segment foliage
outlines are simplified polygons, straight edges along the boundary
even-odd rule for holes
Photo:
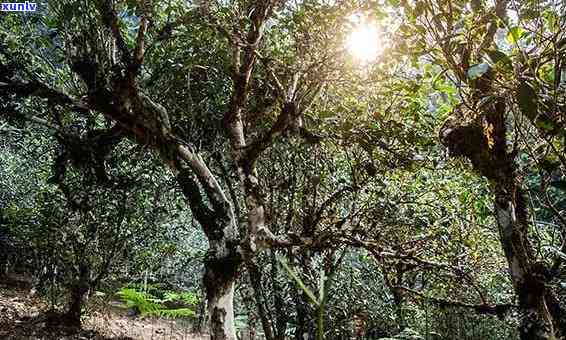
[[[167,292],[165,299],[160,299],[149,293],[134,289],[135,288],[122,288],[116,294],[126,303],[127,307],[135,310],[142,315],[158,316],[163,317],[170,318],[191,317],[195,317],[195,312],[189,308],[181,308],[169,309],[164,305],[168,302],[173,302],[177,300],[181,300],[186,303],[193,304],[196,300],[193,294],[187,293],[178,294],[176,293]]]
[[[261,330],[268,340],[287,338],[348,338],[361,329],[371,338],[455,338],[469,336],[503,339],[517,337],[516,327],[537,313],[552,312],[556,331],[566,336],[566,270],[566,182],[565,9],[562,1],[450,0],[308,1],[90,1],[41,1],[39,13],[1,16],[0,29],[0,244],[6,264],[31,272],[39,283],[76,291],[81,275],[111,291],[135,281],[117,293],[129,306],[146,315],[193,316],[205,290],[213,304],[231,298],[231,287],[235,287],[235,327]],[[379,28],[381,54],[369,62],[360,62],[347,50],[349,34],[365,21]],[[506,203],[514,213],[511,244],[500,216]],[[528,281],[513,273],[518,247],[527,249],[521,263]],[[530,300],[552,304],[543,308],[525,308]],[[518,288],[533,279],[541,289]],[[521,300],[525,292],[536,295],[541,290],[543,297]],[[453,327],[461,321],[476,328]],[[461,137],[447,144],[448,135]],[[191,308],[170,308],[179,303]]]

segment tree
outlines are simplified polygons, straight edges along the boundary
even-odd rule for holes
[[[80,328],[82,311],[87,295],[99,287],[102,281],[115,272],[120,263],[131,259],[133,249],[142,247],[145,239],[164,239],[155,235],[162,234],[161,225],[170,211],[160,203],[168,192],[152,182],[140,180],[134,175],[138,161],[124,156],[125,147],[113,141],[110,145],[121,149],[111,157],[104,157],[104,137],[99,130],[80,127],[80,122],[75,121],[74,132],[58,132],[59,151],[55,153],[51,148],[52,137],[40,134],[34,139],[41,142],[33,149],[31,143],[20,142],[19,147],[2,151],[2,159],[14,162],[33,163],[33,155],[44,155],[33,170],[28,169],[29,175],[11,183],[11,192],[15,195],[7,199],[1,211],[5,219],[4,225],[6,234],[18,240],[22,258],[27,254],[31,269],[38,281],[37,289],[55,291],[62,286],[68,302],[66,312],[59,318],[50,317],[49,321]],[[12,179],[19,173],[8,166],[2,169],[8,179]],[[151,159],[143,165],[146,171],[155,171]],[[129,168],[130,174],[124,174],[119,168]]]
[[[257,313],[267,339],[282,338],[293,321],[298,339],[314,321],[308,298],[277,266],[277,257],[285,257],[307,286],[314,287],[324,262],[339,253],[359,255],[381,273],[371,279],[387,288],[380,291],[395,304],[396,332],[410,326],[405,312],[418,298],[503,318],[515,306],[508,300],[507,283],[496,270],[500,259],[489,225],[496,223],[522,316],[522,337],[548,338],[562,334],[561,306],[556,292],[562,271],[563,236],[553,237],[563,221],[562,203],[556,191],[534,190],[541,169],[540,184],[560,191],[564,165],[560,79],[561,33],[557,7],[546,12],[544,20],[535,20],[527,13],[538,8],[534,2],[497,1],[493,7],[481,1],[351,2],[331,4],[321,1],[288,2],[279,0],[156,4],[151,2],[98,0],[93,2],[69,0],[49,2],[40,15],[6,17],[0,24],[0,105],[3,115],[0,129],[31,131],[30,123],[56,138],[61,147],[55,160],[52,179],[77,210],[82,204],[66,188],[66,176],[80,170],[94,184],[117,195],[107,171],[108,160],[120,152],[118,143],[132,143],[137,148],[150,148],[159,158],[159,177],[174,176],[179,192],[169,191],[169,202],[184,200],[209,241],[204,276],[213,339],[235,339],[234,296],[244,295],[249,314]],[[381,23],[385,49],[374,63],[360,64],[346,52],[345,40],[359,17]],[[538,209],[544,210],[544,220],[554,226],[541,231],[546,245],[535,248],[531,232],[540,230],[528,215]],[[470,178],[460,163],[446,161],[436,139],[440,128],[440,139],[451,155],[466,158],[477,176],[487,178],[490,192],[481,178]],[[322,310],[337,311],[331,294],[325,304],[317,302],[317,324],[341,324],[334,314],[323,315]],[[137,172],[128,165],[126,171],[142,183],[153,181],[140,175],[155,164],[149,161]],[[241,292],[235,292],[235,283],[244,270],[249,281]],[[56,145],[53,139],[36,140],[47,148]],[[526,200],[524,178],[535,198]],[[264,292],[284,285],[289,293]],[[499,291],[486,288],[498,277]],[[494,252],[490,263],[480,249]],[[485,201],[492,200],[495,211],[491,215]],[[76,131],[75,125],[87,124],[88,131]],[[338,334],[337,327],[329,326],[326,334]],[[490,274],[476,273],[489,264]],[[506,15],[512,7],[518,19]]]
[[[111,128],[116,135],[124,136],[140,144],[153,147],[177,174],[179,184],[191,207],[193,213],[209,237],[210,249],[206,263],[205,284],[207,288],[213,333],[218,338],[234,338],[231,301],[233,287],[242,257],[250,264],[257,247],[255,239],[271,235],[266,231],[261,189],[257,185],[257,174],[254,165],[261,152],[273,144],[275,138],[291,129],[309,137],[301,122],[303,112],[315,97],[326,78],[312,78],[313,74],[305,72],[307,68],[333,66],[316,60],[302,66],[293,74],[285,74],[285,82],[281,81],[274,70],[266,67],[267,76],[272,78],[276,101],[280,101],[280,112],[270,128],[257,129],[258,138],[246,141],[243,112],[249,107],[248,96],[266,23],[276,9],[284,5],[277,1],[237,4],[224,20],[243,23],[232,31],[215,21],[228,7],[203,5],[195,9],[181,9],[174,6],[168,7],[169,15],[166,22],[156,8],[103,1],[79,7],[80,2],[50,3],[48,14],[53,17],[49,22],[37,24],[40,29],[51,29],[62,37],[62,41],[41,42],[52,49],[60,44],[64,49],[37,56],[36,60],[41,59],[47,70],[60,71],[55,63],[46,61],[60,59],[68,67],[60,77],[70,79],[77,75],[80,80],[70,88],[61,90],[30,71],[30,67],[16,58],[17,53],[29,55],[30,51],[3,48],[2,94],[17,99],[31,96],[46,99],[49,105],[63,106],[77,114],[99,115],[116,124]],[[219,182],[196,149],[175,123],[184,115],[178,108],[168,110],[145,94],[143,88],[153,81],[142,70],[154,66],[146,62],[146,52],[171,38],[170,31],[177,26],[187,29],[186,21],[200,25],[211,26],[224,35],[233,51],[233,58],[226,61],[231,74],[232,89],[225,94],[229,101],[222,119],[232,151],[230,156],[239,173],[241,189],[245,197],[248,219],[245,245],[240,252],[240,238],[232,205]],[[117,17],[119,11],[138,24],[137,32],[124,32],[122,25],[128,22]],[[60,126],[55,114],[47,113],[47,121],[32,115],[31,120],[50,127],[52,119]],[[198,14],[210,14],[211,19],[201,23],[194,17]],[[288,7],[303,16],[302,8]],[[87,17],[77,14],[89,10]],[[294,65],[284,65],[283,72]],[[108,34],[99,34],[99,29]],[[322,61],[327,56],[319,55]],[[15,29],[8,24],[7,29]]]
[[[546,39],[556,39],[554,28],[548,35],[542,32],[546,24],[527,15],[527,11],[535,9],[536,5],[530,2],[520,4],[509,1],[496,1],[495,6],[490,7],[480,2],[465,2],[419,1],[413,6],[405,5],[408,15],[406,19],[407,25],[402,27],[401,34],[419,32],[418,36],[434,46],[429,52],[421,41],[409,39],[418,51],[414,55],[425,55],[442,68],[444,73],[438,74],[456,87],[460,104],[454,108],[449,118],[443,125],[440,132],[441,141],[449,150],[451,155],[465,157],[470,161],[475,171],[489,180],[494,199],[495,214],[499,228],[500,238],[509,266],[509,270],[518,299],[522,316],[521,339],[548,339],[564,333],[561,312],[555,296],[547,286],[552,275],[545,264],[537,260],[529,234],[529,210],[517,168],[517,157],[521,152],[519,141],[521,131],[526,128],[517,109],[538,128],[543,135],[552,136],[561,135],[558,131],[560,110],[538,111],[532,103],[537,100],[524,78],[532,70],[523,62],[527,59],[540,57],[541,65],[546,64],[543,56],[535,56],[541,51],[555,48],[545,43]],[[535,45],[532,56],[528,56],[527,48],[519,42],[524,33],[524,28],[532,30],[531,42]],[[509,9],[520,10],[518,27],[508,15]],[[508,47],[500,47],[505,44],[497,33],[504,29],[507,33]],[[510,140],[511,126],[515,133],[514,142]],[[552,9],[548,11],[550,18],[555,15]],[[470,18],[479,16],[483,19],[478,21]],[[551,137],[546,141],[552,144]]]

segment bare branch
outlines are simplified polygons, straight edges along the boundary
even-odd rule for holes
[[[136,40],[136,45],[134,53],[134,59],[131,66],[131,69],[134,74],[138,72],[143,62],[145,54],[145,35],[147,31],[148,25],[148,21],[146,17],[142,16],[140,20],[140,23]]]

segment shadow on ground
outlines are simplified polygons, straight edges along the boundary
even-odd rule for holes
[[[59,314],[49,311],[49,306],[38,297],[30,293],[30,284],[26,277],[11,276],[0,279],[0,339],[21,340],[141,340],[206,340],[210,337],[193,334],[189,331],[189,327],[178,321],[150,318],[142,318],[128,315],[127,311],[119,308],[108,308],[104,312],[98,311],[94,312],[84,320],[84,329],[78,330],[61,324]]]

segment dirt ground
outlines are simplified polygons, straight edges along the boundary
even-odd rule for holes
[[[85,323],[85,329],[89,329],[112,339],[129,339],[152,340],[164,340],[168,339],[183,340],[202,340],[209,339],[209,337],[192,334],[191,330],[192,324],[180,321],[152,318],[138,318],[113,312],[109,313],[94,312],[92,316],[87,319]]]
[[[208,340],[209,336],[192,334],[190,321],[169,320],[160,318],[143,318],[129,315],[126,309],[121,308],[116,303],[96,311],[91,311],[84,321],[83,330],[78,333],[67,328],[61,327],[48,327],[47,318],[49,317],[48,306],[39,298],[31,294],[25,280],[12,275],[9,280],[4,279],[0,283],[0,339],[29,340],[77,340],[81,339],[96,340],[185,340]]]

